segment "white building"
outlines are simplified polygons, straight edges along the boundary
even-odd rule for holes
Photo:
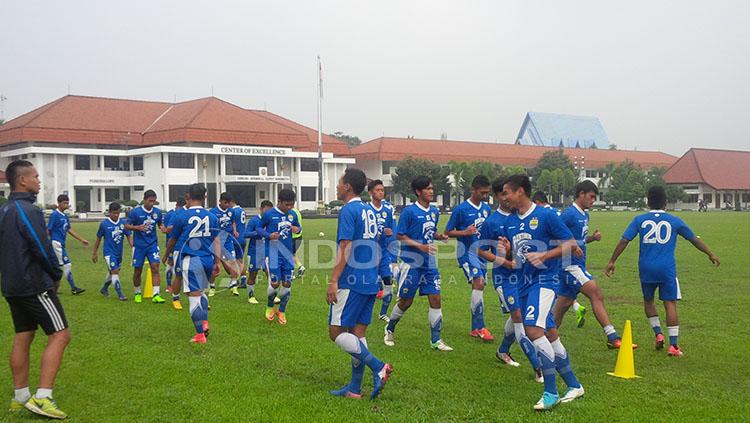
[[[0,127],[0,169],[13,160],[23,158],[34,163],[41,175],[43,188],[38,197],[39,204],[53,204],[58,194],[67,193],[77,211],[102,211],[111,201],[141,200],[145,190],[154,189],[163,208],[170,208],[190,184],[197,182],[207,184],[210,206],[216,203],[221,192],[229,191],[244,208],[256,208],[264,198],[275,202],[279,190],[286,187],[296,190],[299,209],[315,209],[318,186],[317,131],[268,112],[244,109],[212,97],[174,104],[153,102],[74,96],[66,96],[10,121]],[[355,160],[344,156],[349,153],[348,145],[324,134],[323,151],[323,197],[326,202],[334,201],[336,182],[347,166]]]

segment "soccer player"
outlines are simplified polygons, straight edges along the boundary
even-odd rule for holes
[[[331,392],[333,395],[357,399],[361,398],[361,387],[366,365],[373,372],[373,389],[370,396],[373,400],[381,393],[393,370],[392,366],[380,360],[369,351],[365,336],[367,328],[371,321],[373,308],[378,290],[378,266],[381,261],[379,257],[382,248],[378,240],[378,225],[374,210],[359,197],[367,182],[365,174],[360,169],[348,168],[339,180],[336,188],[338,200],[345,203],[338,216],[336,261],[327,289],[327,301],[330,306],[329,319],[329,337],[339,348],[351,355],[351,366],[352,376],[350,382],[342,388]]]
[[[266,243],[268,234],[258,230],[261,226],[262,216],[269,210],[273,208],[273,203],[268,200],[263,200],[260,205],[260,213],[249,220],[244,234],[247,240],[247,267],[248,277],[247,281],[248,297],[248,303],[255,304],[259,303],[255,296],[255,287],[258,271],[266,269],[266,254]]]
[[[196,333],[189,342],[200,344],[206,344],[209,330],[208,317],[208,300],[205,291],[212,275],[220,272],[219,266],[222,247],[219,237],[219,221],[215,214],[210,212],[203,207],[206,199],[206,188],[201,184],[196,183],[189,187],[188,210],[176,215],[173,224],[172,232],[174,236],[168,241],[168,249],[173,249],[178,242],[183,247],[178,252],[178,257],[181,262],[179,266],[181,270],[183,290],[188,295],[190,315],[195,328]]]
[[[574,202],[561,214],[561,219],[571,232],[576,240],[577,246],[574,250],[572,256],[564,259],[558,296],[558,300],[555,304],[553,311],[557,328],[560,328],[564,315],[574,302],[579,292],[581,292],[590,299],[594,315],[600,323],[607,338],[607,346],[613,350],[621,347],[621,338],[610,321],[604,302],[602,292],[593,276],[586,271],[587,244],[592,242],[601,240],[601,234],[597,229],[589,236],[589,214],[587,210],[592,206],[598,194],[598,187],[588,179],[576,184]]]
[[[167,266],[168,270],[171,266],[172,280],[170,287],[170,291],[172,295],[172,306],[174,310],[182,310],[182,305],[180,299],[181,284],[182,280],[181,263],[179,253],[183,247],[180,243],[180,240],[172,234],[173,225],[176,218],[187,210],[187,202],[189,199],[189,193],[185,193],[185,198],[177,200],[177,203],[180,207],[175,208],[174,212],[169,220],[166,233],[167,245],[165,253],[162,262]],[[172,237],[176,239],[175,245],[170,248],[169,241]]]
[[[486,200],[491,188],[489,180],[485,175],[476,175],[471,184],[470,197],[454,208],[446,226],[446,235],[458,239],[456,251],[459,266],[463,271],[468,283],[472,284],[472,289],[470,305],[471,317],[471,330],[470,335],[486,342],[491,342],[495,339],[485,325],[484,318],[484,306],[483,293],[487,268],[487,262],[477,254],[477,242],[480,236],[483,223],[490,213],[491,209]]]
[[[50,215],[47,227],[54,250],[58,261],[63,271],[63,278],[67,280],[70,286],[73,295],[80,295],[86,290],[76,286],[72,272],[72,264],[66,249],[66,239],[68,234],[80,242],[85,246],[89,246],[89,241],[85,239],[71,228],[69,217],[64,212],[70,207],[69,198],[66,194],[62,194],[57,197],[58,206]]]
[[[99,226],[97,233],[97,238],[93,248],[92,257],[92,262],[97,264],[98,258],[97,252],[102,239],[104,239],[103,256],[109,272],[107,277],[100,291],[103,296],[109,296],[109,285],[113,285],[120,301],[126,301],[127,297],[123,294],[119,276],[122,261],[123,241],[126,238],[131,248],[133,247],[133,243],[132,232],[125,228],[125,222],[120,219],[121,205],[116,202],[111,202],[108,208],[108,218],[102,221]]]
[[[301,277],[305,274],[306,269],[299,257],[298,253],[300,249],[303,244],[303,235],[301,231],[297,233],[293,233],[292,237],[294,241],[293,245],[294,261],[297,273],[293,274],[293,278]],[[297,209],[293,207],[292,211],[295,215],[301,226],[302,216],[301,212]]]
[[[266,272],[269,277],[269,285],[267,291],[268,300],[265,317],[268,321],[273,321],[276,316],[280,324],[285,325],[287,321],[285,311],[290,298],[292,277],[294,266],[293,243],[292,233],[302,232],[302,228],[295,214],[291,211],[296,200],[296,193],[289,189],[283,189],[279,191],[277,205],[263,214],[260,224],[256,229],[266,240],[266,253],[267,267]],[[278,312],[274,307],[276,296],[280,298]]]
[[[663,302],[667,318],[669,341],[668,355],[677,357],[682,356],[683,352],[678,345],[679,325],[676,301],[681,299],[680,287],[676,274],[675,250],[678,234],[689,241],[693,246],[705,254],[714,265],[719,266],[721,261],[697,235],[679,218],[664,212],[667,202],[667,197],[664,188],[659,185],[649,188],[647,196],[650,212],[635,217],[625,231],[621,239],[615,248],[605,270],[606,276],[612,276],[615,271],[615,262],[628,245],[636,236],[640,236],[640,246],[638,266],[644,302],[645,313],[655,334],[656,350],[663,349],[665,340],[654,301],[656,289],[659,289],[659,299]]]
[[[158,196],[153,190],[147,190],[144,194],[144,198],[142,204],[132,209],[128,216],[125,228],[134,232],[134,244],[132,262],[134,268],[133,281],[135,293],[134,300],[137,304],[142,302],[141,278],[144,262],[148,261],[152,276],[153,295],[152,303],[158,304],[166,302],[160,295],[160,275],[159,270],[160,258],[157,231],[157,227],[163,232],[167,231],[162,222],[163,217],[160,209],[154,205]]]
[[[507,219],[504,231],[500,235],[510,240],[515,263],[520,266],[519,277],[523,284],[518,288],[526,335],[531,339],[538,353],[544,379],[544,392],[541,398],[534,406],[535,410],[545,410],[553,408],[560,402],[569,402],[584,395],[584,389],[573,372],[568,354],[559,337],[551,311],[555,301],[555,286],[559,280],[560,258],[564,252],[572,250],[576,245],[572,235],[554,211],[535,205],[529,196],[531,184],[527,175],[514,175],[509,177],[504,186],[504,194],[509,204],[516,212]],[[555,369],[560,374],[568,389],[561,400],[557,390]]]
[[[164,216],[163,223],[167,230],[167,241],[169,238],[169,233],[175,213],[181,210],[185,210],[186,201],[185,198],[178,198],[174,209],[168,211]],[[175,292],[172,291],[172,280],[174,276],[174,268],[175,264],[172,257],[168,254],[165,254],[166,259],[166,273],[167,291],[172,293],[172,295],[179,294],[179,289]]]
[[[403,262],[399,284],[399,300],[392,310],[389,322],[385,328],[384,342],[386,346],[395,346],[394,332],[399,321],[412,304],[418,290],[421,296],[428,296],[429,308],[428,317],[431,330],[431,348],[441,351],[453,351],[442,339],[442,316],[440,288],[440,276],[435,258],[437,247],[434,243],[435,240],[445,241],[449,236],[437,232],[439,213],[438,209],[430,204],[434,197],[432,181],[428,176],[419,176],[412,181],[411,187],[417,198],[416,202],[408,206],[402,211],[397,228],[397,238],[401,245],[401,258]]]
[[[246,214],[244,208],[240,206],[234,197],[230,203],[232,210],[232,217],[233,235],[237,243],[233,242],[235,251],[235,267],[239,269],[240,279],[239,287],[243,288],[246,287],[246,273],[247,273],[244,260],[245,252],[245,242]],[[239,295],[237,288],[233,288],[232,293],[235,295]]]
[[[240,269],[237,268],[235,246],[238,241],[234,236],[234,231],[233,218],[234,212],[231,206],[233,199],[230,193],[226,192],[220,194],[219,204],[210,210],[217,218],[219,223],[219,227],[223,233],[217,235],[221,238],[222,250],[221,261],[224,269],[230,276],[230,280],[229,289],[232,295],[238,296],[239,293],[237,289]],[[212,275],[208,296],[210,297],[215,295],[215,280],[218,275]]]
[[[53,386],[66,349],[71,337],[64,311],[56,293],[62,273],[46,231],[43,211],[34,205],[40,186],[39,174],[31,162],[17,159],[8,165],[5,172],[7,180],[12,191],[6,204],[0,207],[0,261],[1,289],[9,307],[15,333],[10,350],[10,367],[14,389],[14,396],[10,401],[9,411],[14,414],[25,408],[36,414],[62,420],[68,416],[57,405],[53,398]],[[29,388],[30,348],[39,326],[47,336],[47,342],[42,355],[37,392],[32,396]],[[8,340],[7,331],[3,337]]]
[[[503,363],[515,367],[521,366],[510,354],[510,348],[514,340],[518,342],[535,372],[535,380],[543,384],[543,376],[537,352],[531,341],[525,334],[519,294],[519,286],[522,282],[519,277],[519,271],[513,268],[512,257],[507,255],[511,249],[504,235],[506,223],[513,212],[504,194],[505,178],[499,178],[493,182],[492,187],[493,195],[498,206],[496,210],[483,223],[478,254],[493,265],[492,270],[492,279],[494,288],[498,295],[502,312],[510,315],[505,324],[503,339],[496,353],[496,358]],[[503,241],[505,251],[497,246],[499,241]]]
[[[367,184],[367,188],[371,198],[370,206],[374,209],[378,227],[378,235],[377,240],[381,248],[378,266],[378,275],[383,285],[382,303],[379,318],[387,323],[389,321],[388,312],[393,296],[393,277],[392,264],[394,259],[389,250],[389,244],[394,241],[394,230],[395,222],[393,214],[394,210],[392,205],[388,202],[384,200],[385,194],[384,184],[381,180],[376,179]]]

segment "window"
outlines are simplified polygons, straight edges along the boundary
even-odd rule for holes
[[[704,192],[703,197],[704,202],[708,203],[712,203],[713,201],[713,194],[709,193],[705,193]]]
[[[317,194],[317,187],[301,187],[301,196],[300,201],[316,201],[317,199],[316,192]]]
[[[733,194],[724,194],[724,202],[732,203],[733,201]]]
[[[138,171],[142,171],[144,168],[144,161],[143,156],[136,156],[132,158],[133,162],[133,170]]]
[[[742,201],[743,203],[747,203],[750,202],[750,193],[743,193],[742,196]]]
[[[169,168],[186,169],[195,169],[195,164],[194,155],[191,153],[169,153],[168,158]]]
[[[145,187],[141,185],[137,185],[133,187],[133,190],[136,191],[144,191]]]
[[[300,170],[304,172],[318,172],[319,168],[319,166],[318,159],[305,158],[301,158],[303,159],[300,159]]]
[[[264,190],[260,190],[259,192],[259,196],[261,200],[263,200],[267,199],[266,196],[266,191]]]
[[[271,161],[271,166],[268,165],[265,158],[248,156],[226,156],[225,161],[226,166],[225,174],[230,175],[259,175],[259,167],[268,167],[269,175],[272,175],[273,167]]]
[[[687,197],[686,203],[697,203],[698,201],[698,194],[688,194]]]
[[[390,175],[391,173],[391,168],[397,167],[398,162],[394,161],[383,161],[382,164],[382,174],[385,175]]]
[[[169,185],[168,202],[176,202],[180,198],[184,198],[185,193],[188,192],[189,185]]]
[[[0,197],[5,197],[5,191],[0,191]]]
[[[699,187],[696,185],[691,185],[687,186],[683,186],[683,190],[698,190]]]
[[[91,160],[90,156],[79,155],[75,155],[75,169],[78,170],[90,170],[91,168]]]
[[[111,156],[104,156],[104,168],[108,170],[119,170],[121,169],[119,157]]]
[[[119,199],[120,194],[120,190],[115,188],[106,188],[105,191],[105,202],[111,202]]]

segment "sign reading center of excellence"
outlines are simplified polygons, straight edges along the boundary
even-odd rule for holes
[[[242,155],[261,156],[286,156],[290,154],[292,150],[287,148],[252,147],[226,146],[214,146],[213,149],[222,154]]]

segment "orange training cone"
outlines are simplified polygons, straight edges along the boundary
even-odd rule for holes
[[[639,378],[635,373],[633,347],[629,348],[625,347],[633,345],[632,338],[631,320],[626,320],[623,332],[622,342],[619,351],[614,372],[609,372],[606,374],[613,376],[628,379]]]
[[[148,268],[147,266],[145,281],[143,284],[142,291],[144,299],[145,298],[152,298],[153,296],[152,273],[149,266]]]

